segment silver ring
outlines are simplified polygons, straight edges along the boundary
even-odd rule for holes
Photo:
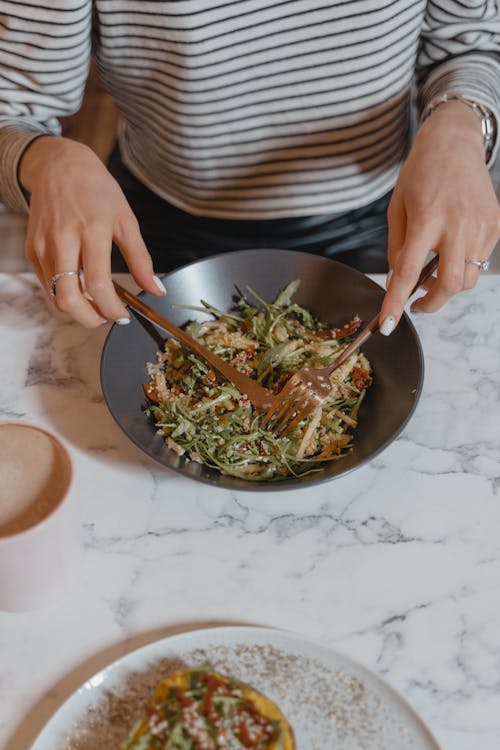
[[[55,298],[56,294],[56,284],[59,279],[66,276],[80,276],[80,270],[71,270],[69,271],[64,271],[54,274],[51,279],[51,289],[50,293],[51,297]]]
[[[466,259],[465,262],[467,264],[473,265],[477,267],[482,271],[488,271],[488,270],[490,266],[490,261],[488,260],[476,260]]]

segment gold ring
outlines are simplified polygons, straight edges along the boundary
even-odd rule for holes
[[[54,274],[51,279],[51,289],[50,294],[53,299],[56,295],[56,284],[59,279],[66,276],[80,276],[80,270],[71,270],[69,271],[64,271]]]

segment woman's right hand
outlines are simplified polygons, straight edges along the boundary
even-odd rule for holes
[[[43,136],[34,141],[26,150],[19,165],[19,179],[22,186],[30,195],[30,210],[26,243],[26,254],[45,290],[50,293],[52,276],[63,271],[83,270],[87,295],[84,295],[78,275],[64,276],[57,281],[55,303],[60,310],[68,313],[82,325],[91,328],[108,321],[129,322],[129,314],[114,290],[111,278],[111,256],[112,240],[117,244],[137,284],[146,291],[156,295],[164,294],[164,287],[154,273],[151,259],[141,235],[137,221],[120,187],[93,151],[83,144],[61,137]]]

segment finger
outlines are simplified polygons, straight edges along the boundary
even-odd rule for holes
[[[454,296],[464,289],[465,264],[465,228],[455,227],[453,233],[446,235],[438,247],[439,257],[439,262],[437,279],[428,292],[412,304],[411,312],[434,312],[440,309]]]
[[[430,227],[419,230],[411,230],[408,225],[405,242],[397,258],[385,297],[380,311],[379,320],[380,332],[388,336],[396,327],[402,315],[409,297],[418,279],[419,275],[429,251],[435,244],[435,231]]]
[[[113,286],[111,275],[111,252],[112,240],[111,233],[100,227],[87,229],[82,246],[82,257],[86,289],[97,309],[104,318],[124,324],[130,322],[129,313],[119,298]]]
[[[39,281],[41,287],[46,296],[48,297],[51,302],[53,301],[49,290],[49,286],[39,261],[36,257],[28,259]]]
[[[429,291],[433,288],[437,281],[437,276],[433,275],[427,279],[420,285],[420,289],[428,292]]]
[[[44,269],[45,245],[43,238],[33,235],[28,225],[28,231],[25,246],[25,253],[26,257],[32,266],[46,295],[50,298],[50,281],[52,274],[46,273]]]
[[[166,290],[162,282],[154,273],[152,261],[141,234],[137,220],[131,211],[115,224],[113,238],[118,246],[125,260],[134,279],[140,287],[146,291],[158,296],[166,294]]]
[[[101,316],[90,302],[84,297],[79,275],[61,276],[55,283],[55,293],[54,302],[59,310],[68,314],[75,320],[87,328],[94,328],[108,321]],[[82,267],[78,240],[66,240],[62,238],[55,248],[53,260],[46,259],[43,264],[44,274],[52,276],[63,271],[78,270]]]
[[[388,256],[388,261],[390,270],[394,268],[398,257],[404,245],[406,232],[406,213],[403,202],[399,197],[397,190],[395,190],[391,198],[387,213],[388,227],[388,246],[387,250]]]
[[[487,232],[481,227],[475,239],[474,245],[469,246],[469,250],[465,251],[466,258],[464,280],[464,289],[471,289],[475,287],[479,278],[480,273],[482,269],[478,266],[466,261],[474,260],[481,262],[488,260],[496,244],[498,238],[496,232]]]
[[[469,263],[465,263],[465,268],[463,284],[463,289],[466,290],[471,289],[475,287],[478,281],[481,270],[481,267]],[[470,258],[470,260],[475,260],[482,261],[487,260],[489,256],[485,257],[484,256],[480,258]]]
[[[432,275],[419,285],[419,289],[415,291],[416,295],[419,291],[421,296],[423,296],[422,292],[426,292],[430,291],[437,282],[437,275],[436,270]],[[413,312],[415,312],[413,303],[410,309]]]
[[[412,303],[410,309],[411,313],[419,313],[424,311],[419,309],[418,303],[420,299],[423,299],[426,293],[432,290],[432,289],[437,282],[437,278],[433,275],[431,278],[427,279],[424,283],[420,285],[418,292],[415,293],[418,295]]]
[[[82,289],[78,277],[70,276],[59,278],[56,284],[54,301],[58,309],[63,312],[68,313],[75,321],[88,328],[95,328],[107,322],[84,297],[82,293]]]
[[[38,279],[43,290],[48,294],[48,288],[47,281],[44,274],[39,260],[37,256],[33,251],[31,244],[27,240],[25,248],[25,254],[28,261],[31,265]]]

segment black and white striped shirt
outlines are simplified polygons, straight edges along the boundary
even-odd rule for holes
[[[485,105],[500,116],[500,3],[494,0],[189,0],[166,1],[156,0],[0,0],[0,200],[15,209],[27,209],[16,178],[17,163],[25,147],[39,132],[60,133],[57,117],[75,112],[80,106],[91,55],[95,56],[102,80],[121,110],[120,143],[125,164],[149,188],[182,209],[200,215],[250,219],[306,215],[347,210],[371,202],[392,188],[408,144],[409,102],[416,70],[419,95],[423,105],[446,92],[460,93]]]

